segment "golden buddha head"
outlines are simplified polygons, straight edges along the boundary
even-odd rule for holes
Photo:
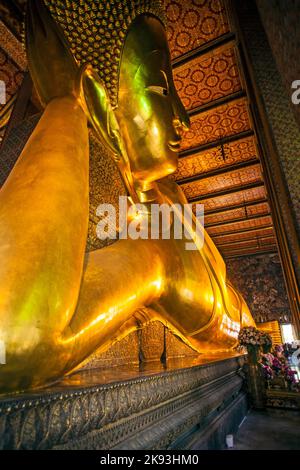
[[[181,129],[188,127],[189,121],[185,110],[177,94],[173,81],[169,50],[165,30],[161,22],[156,18],[144,15],[136,19],[129,31],[125,40],[120,66],[119,81],[118,103],[115,112],[120,128],[120,133],[130,160],[130,166],[135,183],[142,184],[144,190],[152,182],[174,172],[177,167],[178,152],[181,138],[180,133]]]
[[[98,135],[110,148],[119,162],[121,170],[127,179],[127,186],[136,190],[147,191],[155,181],[160,179],[175,171],[177,167],[178,152],[181,138],[180,131],[189,127],[189,119],[177,94],[173,81],[170,57],[164,24],[164,17],[160,2],[156,0],[132,0],[124,1],[83,0],[79,2],[46,0],[47,5],[56,21],[62,28],[69,43],[69,48],[81,68],[79,83],[80,94],[83,105]],[[39,5],[34,7],[40,16],[46,16]],[[51,21],[44,19],[48,29]],[[68,75],[64,69],[64,77]],[[30,56],[30,43],[28,48]]]

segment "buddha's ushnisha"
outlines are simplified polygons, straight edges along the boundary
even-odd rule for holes
[[[160,0],[91,0],[67,1],[45,0],[53,16],[63,29],[70,44],[71,50],[79,64],[90,63],[95,69],[106,86],[113,107],[117,105],[118,91],[118,79],[122,50],[127,33],[133,21],[139,16],[144,14],[153,16],[165,24],[164,10]]]

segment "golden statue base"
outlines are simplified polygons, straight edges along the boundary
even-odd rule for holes
[[[170,360],[165,368],[156,361],[147,362],[143,368],[138,365],[119,366],[114,368],[82,370],[65,378],[54,386],[28,393],[3,397],[0,401],[0,449],[185,449],[219,449],[224,447],[226,434],[234,433],[247,411],[247,403],[245,394],[242,390],[243,381],[240,374],[244,361],[244,356],[233,356],[221,359],[217,357],[184,358]]]

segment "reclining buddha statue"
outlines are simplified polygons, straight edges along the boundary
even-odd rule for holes
[[[228,351],[237,345],[237,335],[241,326],[254,325],[254,321],[242,297],[226,279],[226,266],[220,254],[203,227],[204,242],[201,246],[195,225],[186,223],[184,237],[122,238],[101,249],[86,253],[89,194],[89,167],[88,126],[92,127],[97,138],[104,143],[121,174],[128,192],[128,210],[141,202],[149,217],[153,204],[182,206],[188,203],[179,186],[168,176],[176,171],[181,134],[189,127],[189,118],[175,90],[161,4],[156,0],[84,0],[78,1],[28,0],[25,36],[29,69],[39,98],[44,108],[43,114],[0,192],[0,339],[6,348],[6,363],[0,366],[0,393],[24,390],[45,385],[54,381],[73,370],[96,350],[104,351],[118,338],[123,337],[135,328],[131,319],[137,308],[148,307],[153,316],[179,335],[198,352]],[[174,212],[171,221],[185,224],[179,213]],[[192,239],[198,249],[186,250],[186,241]]]

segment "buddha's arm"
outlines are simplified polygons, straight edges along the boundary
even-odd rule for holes
[[[10,368],[9,361],[14,361],[13,356],[28,357],[36,347],[40,349],[42,344],[55,335],[59,334],[71,320],[76,306],[81,280],[86,243],[88,216],[88,134],[86,117],[73,98],[58,98],[50,102],[0,193],[0,339],[5,343],[7,354],[7,366],[2,366],[0,370],[1,376],[6,367]]]
[[[0,390],[14,390],[42,384],[67,372],[100,346],[107,346],[118,330],[136,309],[158,297],[163,287],[163,265],[159,254],[149,241],[122,240],[110,247],[88,255],[84,264],[88,217],[88,137],[86,117],[72,97],[54,99],[48,104],[42,117],[0,193],[0,340],[5,342],[7,363],[0,368]]]
[[[1,256],[0,273],[0,321],[2,338],[7,330],[7,326],[14,322],[14,341],[25,350],[28,342],[39,341],[42,336],[50,331],[60,330],[70,321],[76,305],[80,286],[86,242],[88,218],[88,134],[86,117],[74,98],[58,98],[50,102],[0,193],[0,252]],[[44,319],[36,318],[37,312]]]
[[[89,253],[87,257],[87,264],[84,273],[77,307],[72,320],[60,340],[62,344],[74,349],[74,357],[70,368],[72,368],[98,348],[107,348],[116,337],[120,339],[119,328],[131,317],[135,310],[145,305],[149,305],[160,297],[165,287],[165,269],[162,256],[158,245],[149,240],[127,240],[119,241],[109,247]]]

